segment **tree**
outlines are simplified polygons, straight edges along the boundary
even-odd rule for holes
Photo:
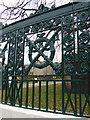
[[[46,1],[47,0],[18,0],[14,1],[12,0],[10,4],[6,3],[3,1],[2,0],[0,4],[1,8],[3,8],[0,13],[0,19],[5,22],[10,21],[12,21],[13,23],[13,21],[22,19],[30,16],[30,13],[32,13],[36,12],[38,8],[41,3],[46,4],[47,4]],[[53,2],[48,3],[52,5],[53,3],[54,5],[54,0],[53,1]]]
[[[0,0],[0,9],[1,7],[0,12],[0,23],[1,21],[5,23],[9,22],[7,23],[11,22],[10,23],[24,18],[29,17],[30,13],[32,13],[36,12],[38,8],[40,5],[40,4],[44,4],[44,5],[49,7],[49,8],[54,5],[57,6],[58,6],[69,3],[70,2],[74,0],[7,0],[3,1],[5,0]]]

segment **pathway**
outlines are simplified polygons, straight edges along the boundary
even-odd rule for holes
[[[70,118],[70,120],[73,120],[73,118],[78,118],[73,116],[67,115],[58,114],[52,113],[44,112],[33,110],[20,108],[18,107],[13,107],[8,105],[0,104],[0,119],[1,120],[1,118]]]

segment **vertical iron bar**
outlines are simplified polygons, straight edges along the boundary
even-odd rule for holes
[[[12,88],[11,99],[11,104],[13,107],[13,94],[14,92],[13,89],[14,91],[13,86],[13,82],[15,81],[12,81]]]
[[[54,81],[54,112],[56,112],[56,81]]]
[[[20,83],[21,85],[21,89],[20,100],[20,108],[22,106],[22,102],[23,90],[23,81],[22,78]]]
[[[48,111],[48,81],[46,81],[46,111]]]
[[[33,79],[33,83],[32,92],[32,109],[34,109],[34,89],[35,85],[34,87],[35,81]]]
[[[15,82],[16,75],[15,77],[16,73],[15,70],[16,72],[16,54],[17,44],[16,37],[12,40],[15,40],[15,45],[14,43],[15,46],[14,51],[13,64],[13,73],[12,82],[12,86],[10,87],[12,87],[11,100],[11,105],[14,106],[15,104],[15,84],[14,86]],[[10,32],[10,34],[11,34],[11,33]]]
[[[79,46],[79,38],[78,40],[79,36],[78,30],[79,32],[78,25],[78,17],[77,20],[77,41],[78,53],[78,70],[79,82],[79,107],[80,117],[81,115],[81,106],[82,108],[81,103],[81,87],[80,74],[80,57],[79,53],[80,55]]]
[[[76,59],[77,61],[75,50],[75,37],[74,24],[74,12],[73,15],[73,35],[74,47],[74,79],[76,80],[76,63],[77,62]],[[77,115],[77,101],[76,88],[76,81],[74,83],[73,82],[74,86],[74,90],[75,100],[75,106],[74,115]],[[73,10],[73,5],[72,8]]]
[[[28,106],[28,82],[27,80],[26,89],[26,109]]]
[[[7,96],[8,89],[7,88],[9,84],[8,77],[8,68],[6,68],[7,70],[6,82],[5,80],[6,87],[5,98],[5,104],[7,104],[8,97]],[[8,43],[9,43],[9,48],[8,55],[8,59],[7,63],[9,63],[9,59],[10,51],[10,39]]]
[[[81,80],[79,83],[79,101],[80,113],[80,117],[81,115],[81,107],[82,109],[81,100]]]
[[[89,87],[90,83],[89,79],[90,81],[90,75],[89,77],[90,72],[89,70],[88,72],[88,95],[87,93],[88,97],[88,101],[90,101],[90,94],[89,96],[90,92],[90,87],[89,89],[90,85]],[[90,60],[89,57],[90,59],[90,46],[88,44],[88,59]],[[88,113],[90,116],[90,102],[88,102]],[[90,66],[88,64],[88,71]],[[90,61],[89,60],[88,63],[89,64]]]
[[[15,82],[16,79],[14,79],[14,97],[13,95],[14,103],[15,106],[15,95],[16,93],[15,88],[15,84],[16,80]],[[15,76],[15,78],[16,78],[16,77]]]
[[[9,89],[9,76],[7,77],[8,79],[8,91],[9,93],[8,94],[10,98],[9,97],[11,106],[12,104],[12,97],[13,93],[11,93],[11,90],[13,86],[13,82],[12,80],[11,83],[11,89]],[[10,57],[9,59],[11,48],[13,46],[10,46],[11,42],[11,39],[9,39],[9,47],[8,58],[8,62],[7,63],[11,62],[10,61]],[[13,68],[13,74],[14,76],[14,66]],[[14,64],[14,58],[13,60],[13,66]],[[12,33],[9,33],[10,38],[11,37],[10,34]],[[7,69],[7,74],[8,72],[8,67]],[[13,81],[13,77],[12,78]]]
[[[62,113],[64,113],[64,64],[63,51],[63,19],[61,22],[61,34],[62,46]]]
[[[1,104],[3,101],[3,77],[2,79],[2,88],[1,99]]]
[[[23,38],[23,53],[22,62],[23,60],[22,65],[22,73],[21,80],[20,85],[21,83],[21,88],[20,101],[20,106],[22,106],[22,102],[23,90],[23,73],[24,69],[23,71],[24,67],[24,52],[25,42],[25,38]],[[23,31],[24,33],[24,28]],[[22,36],[21,35],[21,37],[22,37]]]
[[[5,84],[5,104],[7,104],[7,77],[6,75]]]
[[[15,61],[14,65],[15,63],[14,68],[14,87],[13,85],[14,89],[13,93],[14,91],[13,96],[14,102],[15,100],[15,96],[16,92],[15,89],[16,77],[16,69],[17,65],[16,67],[17,62],[16,57],[17,59],[17,44],[18,46],[17,41],[17,35],[16,33],[15,44],[15,59],[14,57]],[[15,101],[14,104],[15,106]]]
[[[39,111],[41,107],[41,81],[39,81]]]

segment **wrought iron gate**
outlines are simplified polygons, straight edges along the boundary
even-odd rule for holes
[[[53,9],[49,9],[43,5],[40,5],[39,9],[35,13],[30,15],[30,17],[14,23],[10,25],[4,26],[2,29],[2,34],[1,39],[4,46],[2,53],[2,68],[3,66],[2,74],[3,78],[2,83],[2,103],[7,104],[14,106],[26,107],[26,108],[39,110],[44,111],[56,112],[66,114],[71,114],[77,116],[83,116],[90,117],[90,111],[89,113],[90,107],[90,27],[89,29],[90,23],[90,2],[85,3],[72,3]],[[47,74],[38,75],[40,74],[32,74],[36,67],[37,73],[40,69],[42,73],[42,70],[47,67]],[[60,57],[59,59],[58,57],[59,63],[55,65],[55,56]],[[53,74],[49,74],[51,67],[53,70]],[[41,58],[45,62],[38,62]],[[26,61],[30,61],[28,65],[25,64]],[[38,83],[36,83],[36,78],[37,80]],[[38,95],[36,94],[38,90]],[[45,102],[45,106],[43,106],[44,104]],[[52,100],[52,105],[51,103]]]

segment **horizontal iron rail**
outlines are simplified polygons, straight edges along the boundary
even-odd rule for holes
[[[50,77],[48,76],[54,77],[52,76],[58,77],[59,76],[59,77],[63,75],[12,75],[10,76],[13,77]],[[64,74],[64,76],[70,76],[68,75],[72,76],[70,75],[75,76],[73,75],[80,76],[90,76],[89,72],[88,74]]]
[[[90,2],[83,2],[85,3],[82,2],[80,3],[73,3],[65,5],[61,7],[56,8],[48,11],[41,14],[35,15],[31,17],[29,17],[25,19],[21,20],[6,26],[7,27],[5,27],[1,29],[2,33],[3,34],[0,34],[1,37],[4,33],[5,34],[9,32],[13,32],[12,31],[20,29],[34,24],[38,23],[39,20],[41,22],[47,20],[48,17],[48,20],[54,18],[55,18],[56,15],[57,17],[60,16],[65,15],[71,13],[75,11],[76,12],[81,10],[82,9],[89,9],[90,7]]]
[[[8,81],[24,81],[22,82],[27,81],[58,81],[56,82],[63,81],[61,80],[51,80],[53,79],[49,80],[44,80],[46,79],[38,80],[19,80],[16,79],[12,80],[4,80],[1,82]],[[74,81],[79,82],[90,82],[90,80],[86,80],[85,78],[85,80],[77,79],[73,79],[71,80],[62,80],[67,82],[67,81],[71,81],[71,82],[73,81],[76,82]]]

